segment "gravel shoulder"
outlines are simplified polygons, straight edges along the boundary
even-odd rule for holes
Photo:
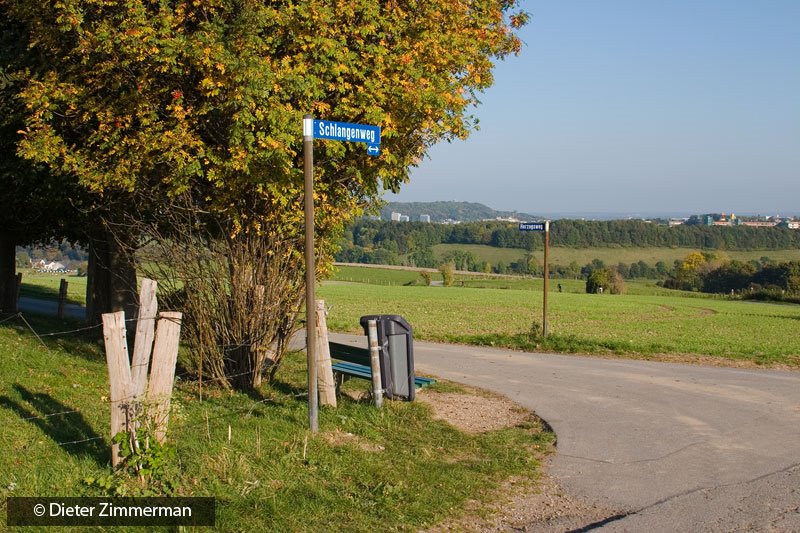
[[[458,531],[492,532],[503,531],[526,531],[549,532],[576,530],[595,524],[600,524],[619,515],[617,511],[600,507],[580,500],[566,493],[554,477],[548,474],[549,458],[556,451],[552,448],[541,452],[542,472],[536,480],[514,478],[506,481],[493,497],[494,502],[487,511],[473,512],[470,507],[478,508],[478,501],[468,508],[466,515],[440,524],[427,531],[433,532]],[[445,392],[426,390],[418,393],[417,400],[431,407],[434,418],[445,421],[467,433],[474,434],[511,427],[537,419],[546,431],[546,423],[542,421],[532,412],[504,397],[475,388],[462,387],[463,392]]]

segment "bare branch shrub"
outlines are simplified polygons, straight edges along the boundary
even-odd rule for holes
[[[176,209],[169,209],[168,224],[163,221],[148,228],[149,243],[140,251],[140,270],[159,282],[162,296],[171,307],[180,308],[184,313],[184,332],[191,351],[191,363],[203,378],[237,390],[259,387],[263,379],[272,380],[286,351],[288,343],[296,329],[296,320],[304,295],[304,274],[301,247],[294,240],[283,238],[277,232],[261,231],[240,232],[232,236],[221,229],[223,225],[199,223],[197,211]]]

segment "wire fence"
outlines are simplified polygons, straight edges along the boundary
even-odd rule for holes
[[[38,333],[22,313],[20,312],[0,320],[0,325],[18,319],[23,324],[46,350],[51,351],[43,339],[81,334],[85,332],[102,328],[101,324],[48,333]],[[203,422],[207,425],[210,421],[226,418],[240,417],[244,412],[249,417],[256,408],[267,403],[275,402],[275,398],[265,398],[257,400],[252,400],[244,406],[228,409],[224,412],[210,417],[206,415]],[[82,415],[85,413],[80,409],[69,409],[29,416],[19,416],[19,420],[27,422],[44,421],[58,417],[65,417],[78,414]],[[106,440],[108,437],[98,436],[89,437],[60,442],[56,440],[55,444],[64,447],[90,443],[101,440]],[[253,373],[252,370],[228,374],[221,377],[203,377],[202,382],[207,383],[221,382]],[[140,398],[133,394],[110,403],[126,409],[130,404],[139,402]],[[179,381],[189,377],[195,377],[196,373],[190,372],[175,373],[174,378]],[[287,395],[293,398],[308,397],[308,392]],[[248,343],[236,345],[235,347],[262,345],[259,342]],[[140,319],[125,319],[125,322],[135,322]],[[153,320],[158,317],[146,317],[141,320]],[[22,408],[10,408],[19,412]],[[109,445],[111,440],[109,435]]]

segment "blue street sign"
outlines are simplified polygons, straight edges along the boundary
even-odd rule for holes
[[[378,156],[380,153],[380,126],[328,121],[322,120],[313,120],[313,138],[325,139],[349,142],[361,142],[367,144],[367,153],[372,156]]]
[[[547,231],[547,226],[550,225],[545,222],[521,222],[519,225],[519,231]]]

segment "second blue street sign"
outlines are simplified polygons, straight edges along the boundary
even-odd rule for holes
[[[520,222],[519,225],[519,230],[524,231],[546,231],[546,222]]]

